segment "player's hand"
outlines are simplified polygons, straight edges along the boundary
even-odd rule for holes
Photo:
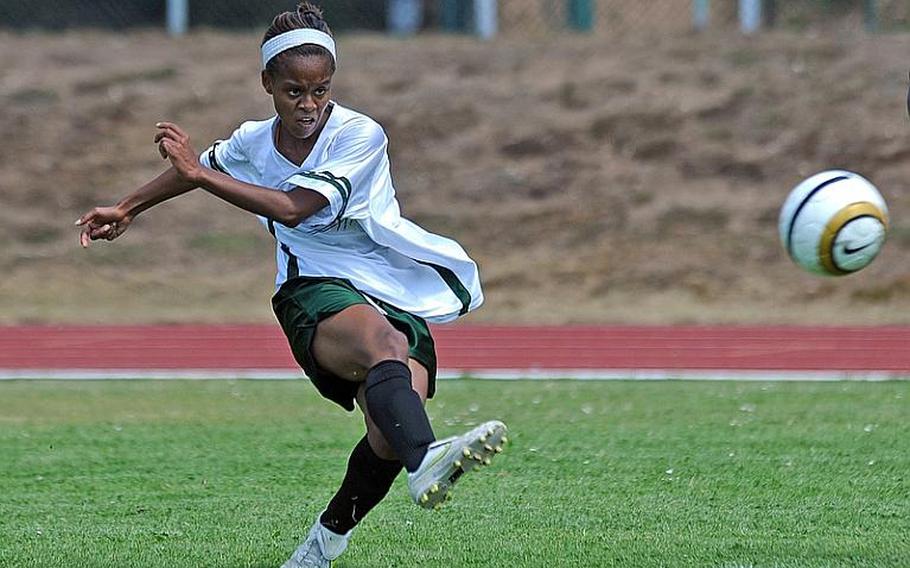
[[[168,159],[181,178],[189,182],[198,183],[203,173],[203,168],[198,159],[198,154],[191,145],[189,137],[178,125],[168,122],[160,122],[155,125],[158,129],[155,139],[160,154],[164,159]]]
[[[133,217],[118,207],[97,207],[80,217],[75,224],[83,229],[80,234],[80,243],[83,248],[88,248],[90,241],[102,239],[112,241],[124,233],[130,225]]]

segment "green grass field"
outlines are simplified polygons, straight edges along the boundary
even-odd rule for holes
[[[647,567],[910,567],[910,382],[832,383],[444,381],[429,408],[438,436],[450,435],[487,418],[501,418],[510,426],[512,443],[491,467],[464,478],[447,507],[433,513],[410,504],[402,475],[388,497],[360,526],[338,567],[586,566]],[[278,567],[291,553],[340,480],[349,450],[362,433],[360,419],[321,399],[306,381],[0,381],[0,567]]]

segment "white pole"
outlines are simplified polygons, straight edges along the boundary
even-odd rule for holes
[[[183,35],[187,32],[189,17],[189,0],[167,0],[166,15],[168,33],[175,36]]]
[[[739,0],[739,18],[741,31],[748,34],[758,31],[761,26],[762,20],[762,0]]]
[[[710,22],[710,0],[694,0],[693,7],[693,24],[695,29],[701,31],[707,28]]]
[[[408,36],[417,33],[421,25],[422,17],[422,6],[419,0],[389,0],[387,7],[387,22],[389,30],[394,34],[402,36]]]
[[[498,0],[474,0],[474,19],[475,33],[480,37],[484,39],[491,39],[496,35],[498,28]]]

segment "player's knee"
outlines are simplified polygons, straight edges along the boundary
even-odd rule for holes
[[[348,376],[354,380],[364,380],[371,368],[383,361],[394,360],[406,363],[408,359],[409,346],[406,336],[390,325],[381,325],[361,329],[355,341],[351,341],[347,347],[347,357],[350,373],[342,376]]]
[[[391,326],[386,326],[377,331],[372,341],[371,358],[373,365],[381,361],[392,359],[405,362],[407,361],[409,348],[407,338],[404,334]]]

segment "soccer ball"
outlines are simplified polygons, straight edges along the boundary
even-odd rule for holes
[[[791,191],[782,208],[779,220],[779,233],[782,244],[793,261],[812,273],[838,276],[855,272],[869,265],[883,247],[888,227],[888,211],[885,201],[874,185],[858,174],[842,170],[831,170],[816,174],[801,182]]]

